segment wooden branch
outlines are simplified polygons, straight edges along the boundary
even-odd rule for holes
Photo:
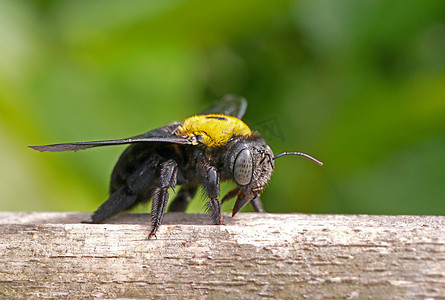
[[[147,215],[120,214],[108,224],[95,225],[78,223],[89,218],[89,214],[73,213],[0,213],[0,299],[37,298],[209,298],[213,299],[272,298],[304,298],[315,299],[324,298],[363,299],[369,298],[396,299],[445,297],[445,216],[393,216],[270,214],[241,213],[234,218],[225,215],[225,226],[201,225],[209,223],[205,215],[167,214],[155,240],[148,240],[149,224]]]

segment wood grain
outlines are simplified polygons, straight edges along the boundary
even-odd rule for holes
[[[78,223],[89,218],[89,214],[77,213],[0,213],[0,298],[11,299],[50,298],[180,298],[242,299],[275,298],[293,299],[297,298],[320,299],[324,298],[345,299],[380,299],[445,298],[445,216],[397,216],[268,214],[242,213],[233,218],[225,215],[225,226],[204,225],[210,223],[205,215],[167,214],[155,240],[147,240],[150,227],[148,215],[138,214],[121,214],[106,224],[95,225]]]

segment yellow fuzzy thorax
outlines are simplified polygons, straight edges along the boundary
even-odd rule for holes
[[[207,115],[198,115],[190,117],[184,120],[183,124],[177,130],[177,134],[188,137],[196,137],[201,136],[202,138],[201,142],[210,147],[216,147],[224,145],[232,137],[238,135],[244,136],[249,135],[252,133],[249,127],[242,121],[238,118],[221,114],[211,114]]]

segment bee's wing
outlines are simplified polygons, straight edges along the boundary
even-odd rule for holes
[[[38,146],[28,146],[31,148],[41,152],[48,151],[52,152],[73,151],[82,150],[95,147],[115,145],[129,144],[143,142],[161,142],[179,144],[184,144],[195,145],[196,143],[189,138],[178,136],[173,134],[176,129],[181,123],[175,122],[164,127],[158,128],[138,136],[125,139],[111,140],[69,143],[67,143]]]
[[[200,115],[213,114],[222,114],[236,117],[241,120],[244,115],[247,108],[247,102],[245,98],[239,96],[233,95],[225,95],[222,99],[206,109],[200,113]]]
[[[56,144],[39,146],[28,146],[31,148],[41,152],[48,151],[54,152],[69,151],[76,151],[96,147],[114,145],[129,144],[141,142],[162,142],[180,144],[196,145],[196,142],[188,138],[174,135],[174,131],[181,125],[179,122],[174,122],[166,126],[158,128],[138,136],[125,139],[97,141]],[[200,113],[201,115],[212,114],[223,114],[233,116],[241,119],[246,111],[247,105],[247,101],[241,97],[233,95],[226,95],[219,101]]]
[[[115,145],[130,144],[142,142],[161,142],[179,144],[185,144],[194,145],[197,143],[188,138],[177,136],[179,137],[159,137],[137,138],[132,138],[117,140],[92,141],[86,142],[67,143],[37,146],[28,146],[31,148],[38,151],[42,152],[47,151],[54,152],[71,151],[75,151],[82,150],[95,147]]]

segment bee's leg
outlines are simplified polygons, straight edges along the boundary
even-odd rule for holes
[[[131,193],[126,186],[123,186],[111,194],[109,198],[95,211],[91,218],[91,221],[84,221],[81,223],[100,223],[105,220],[113,216],[121,211],[126,210],[133,206],[136,202],[137,198],[136,194]]]
[[[186,209],[188,205],[195,195],[197,191],[198,187],[196,184],[186,184],[181,186],[181,188],[171,204],[170,205],[168,211],[171,212],[184,212]]]
[[[235,188],[231,190],[222,198],[221,203],[222,204],[226,201],[231,199],[236,196],[237,196],[238,192],[239,194],[240,189],[237,187],[235,187]]]
[[[250,201],[250,203],[256,213],[257,212],[261,213],[265,212],[263,208],[263,206],[260,198],[258,197],[257,197]]]
[[[209,198],[210,198],[209,203],[209,207],[211,214],[212,221],[215,225],[219,225],[223,224],[223,217],[222,213],[221,204],[218,200],[219,192],[220,188],[219,184],[220,178],[216,168],[209,166],[207,166],[206,176],[203,182],[208,194]]]
[[[223,219],[221,203],[219,202],[217,198],[212,198],[209,200],[209,204],[211,209],[211,216],[212,220],[215,225],[222,225],[223,223]]]
[[[158,160],[151,160],[143,164],[133,171],[126,181],[119,186],[118,186],[116,190],[112,190],[109,197],[94,213],[91,218],[91,221],[83,223],[100,223],[122,211],[130,209],[140,202],[147,198],[142,196],[145,191],[150,190],[153,183],[153,178],[155,174],[155,168]]]
[[[261,212],[259,213],[265,212],[260,198],[258,197],[250,201],[250,203],[252,207],[255,212]],[[240,189],[237,187],[235,187],[235,188],[231,190],[225,195],[221,201],[221,205],[222,204],[226,201],[229,200],[234,197],[239,193]]]
[[[152,221],[152,229],[149,238],[155,235],[157,230],[161,224],[165,213],[166,204],[167,204],[169,195],[168,194],[168,188],[176,186],[177,180],[177,163],[173,160],[169,160],[158,165],[159,174],[158,183],[154,190],[153,195],[151,215]]]

